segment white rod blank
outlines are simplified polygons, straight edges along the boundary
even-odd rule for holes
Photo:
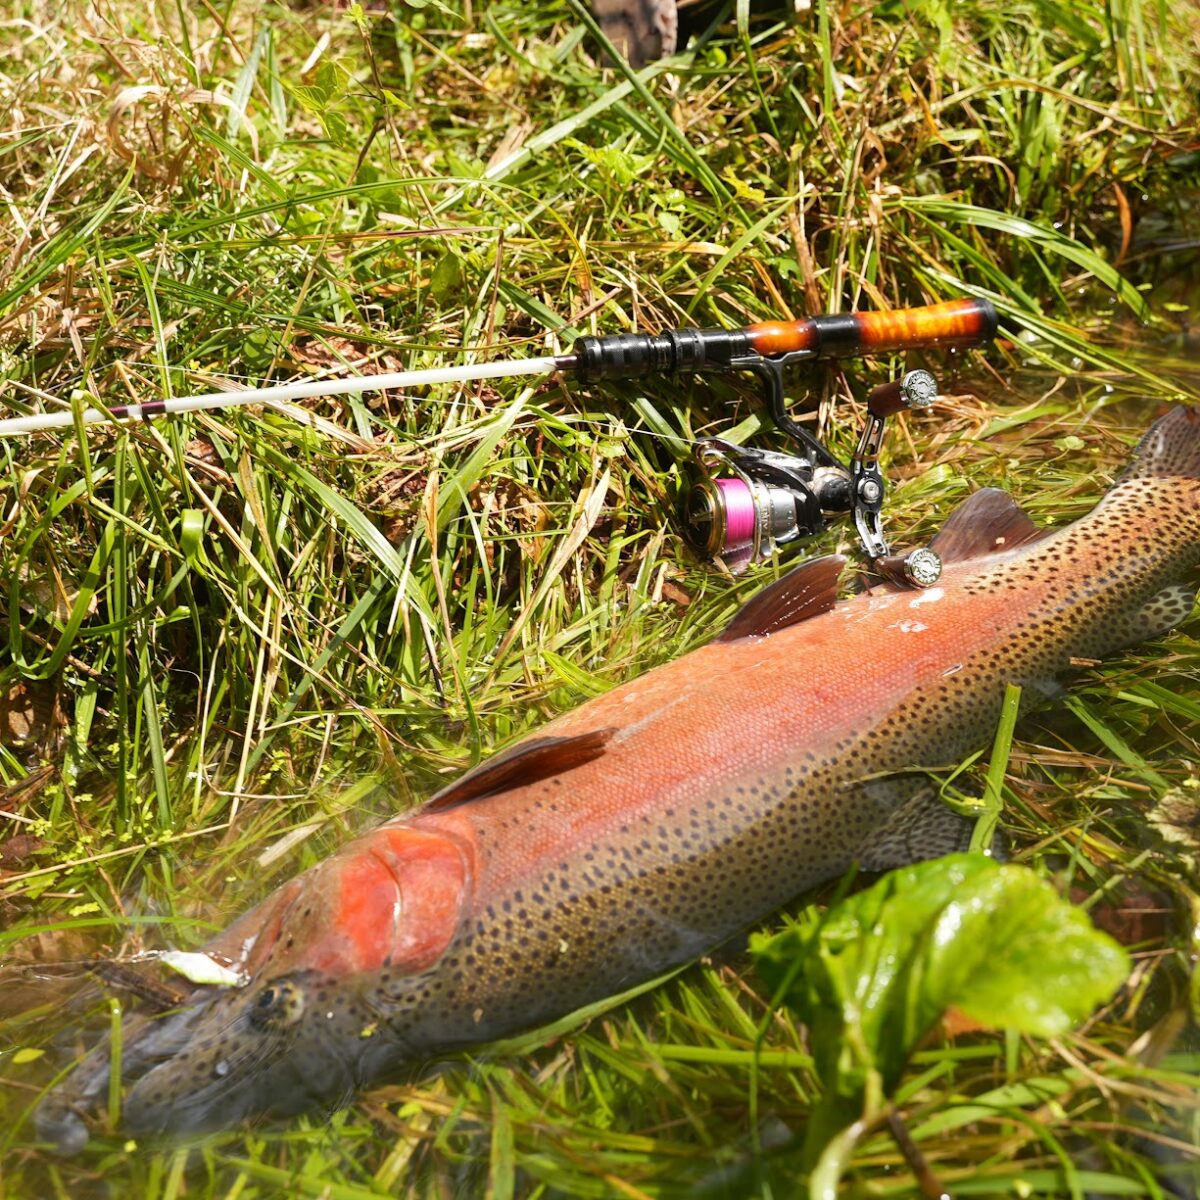
[[[316,396],[348,394],[517,376],[550,375],[563,364],[563,360],[549,356],[487,363],[282,384],[238,391],[223,391],[113,407],[110,414],[96,408],[87,408],[80,414],[83,424],[102,423],[111,420],[140,420],[161,415],[222,408],[261,402],[290,401]],[[25,434],[72,426],[75,421],[74,413],[68,409],[0,420],[0,436]]]

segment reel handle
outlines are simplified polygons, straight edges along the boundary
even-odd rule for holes
[[[940,578],[942,566],[939,556],[932,549],[920,548],[903,557],[891,554],[883,532],[882,511],[887,484],[878,463],[886,425],[886,418],[902,411],[926,408],[938,399],[938,384],[928,371],[917,369],[894,381],[877,386],[869,394],[867,403],[868,417],[850,464],[852,515],[863,546],[874,567],[886,578],[905,586],[930,587]]]

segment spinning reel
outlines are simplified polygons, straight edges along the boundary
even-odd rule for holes
[[[782,453],[737,446],[717,438],[700,439],[693,454],[700,477],[685,497],[682,516],[684,536],[697,551],[709,557],[719,557],[735,572],[776,552],[777,548],[824,530],[832,517],[851,513],[866,555],[883,575],[912,586],[929,587],[938,581],[942,566],[936,552],[922,547],[901,558],[891,557],[882,529],[882,511],[886,485],[878,463],[887,417],[900,411],[925,409],[939,397],[936,381],[927,370],[912,370],[896,381],[876,387],[867,398],[868,418],[848,467],[841,464],[808,434],[804,439],[808,455]]]

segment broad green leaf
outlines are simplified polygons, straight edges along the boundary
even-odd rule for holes
[[[817,1069],[826,1089],[809,1134],[820,1144],[865,1111],[874,1111],[896,1087],[911,1053],[948,1007],[956,1007],[983,1024],[1043,1036],[1060,1035],[1111,994],[1129,971],[1126,952],[1027,868],[998,864],[982,854],[959,854],[892,872],[870,888],[835,905],[820,921],[751,943],[757,965],[776,997],[807,1023]]]
[[[1129,971],[1125,950],[1094,927],[1086,913],[1059,898],[1050,885],[1026,868],[1004,864],[971,877],[932,923],[926,938],[928,963],[924,994],[938,1014],[953,1005],[984,1025],[1046,1037],[1064,1034],[1112,995]]]

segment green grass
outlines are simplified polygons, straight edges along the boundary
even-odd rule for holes
[[[1163,399],[1193,397],[1199,28],[1195,14],[1146,0],[901,2],[727,18],[682,56],[634,75],[603,67],[571,4],[400,4],[389,14],[233,0],[212,6],[117,2],[99,11],[28,0],[0,28],[0,400],[17,410],[80,392],[109,404],[309,372],[384,369],[561,349],[578,335],[990,296],[1030,332],[1017,348],[933,363],[955,400],[892,433],[890,528],[903,543],[925,539],[973,486],[1006,485],[1040,522],[1062,523],[1087,511]],[[312,427],[265,408],[0,444],[0,780],[7,789],[0,831],[0,1191],[12,1196],[790,1196],[815,1083],[801,1030],[769,1014],[762,986],[733,951],[546,1045],[480,1057],[424,1081],[374,1090],[328,1125],[306,1121],[220,1136],[191,1151],[99,1140],[69,1163],[47,1158],[25,1117],[54,1070],[109,1021],[99,990],[78,964],[169,944],[191,947],[284,879],[552,714],[705,640],[782,564],[734,583],[689,558],[672,523],[687,441],[703,431],[779,445],[755,399],[723,383],[662,381],[597,388],[507,385],[311,402]],[[1200,652],[1194,627],[1082,674],[1072,707],[1020,725],[1001,792],[1017,854],[1103,912],[1163,907],[1135,929],[1136,971],[1127,989],[1076,1036],[1051,1045],[949,1033],[922,1052],[901,1096],[907,1127],[955,1195],[1163,1195],[1170,1178],[1196,1179],[1198,1045],[1173,1038],[1195,1010],[1195,852],[1147,833],[1146,813],[1190,776],[1200,733]],[[851,446],[863,393],[896,362],[797,382],[843,452]],[[861,1143],[847,1178],[854,1195],[912,1195],[913,1174],[883,1131]]]

